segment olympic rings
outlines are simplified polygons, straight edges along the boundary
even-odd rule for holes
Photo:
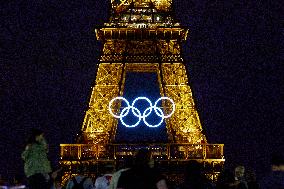
[[[138,97],[133,101],[131,105],[130,104],[124,97],[116,97],[110,101],[109,104],[109,111],[112,116],[120,120],[123,125],[127,127],[134,127],[138,126],[142,119],[146,126],[154,128],[160,126],[164,120],[165,119],[171,117],[175,110],[175,104],[173,100],[168,97],[161,97],[155,102],[154,107],[151,101],[146,97]],[[114,101],[116,101],[117,100],[121,100],[125,102],[127,106],[123,108],[123,109],[119,115],[114,114],[111,107]],[[162,100],[169,100],[172,105],[172,110],[170,114],[166,115],[164,113],[160,107],[157,107],[158,103]],[[153,108],[155,113],[155,114],[161,118],[160,122],[157,124],[153,125],[148,123],[146,119],[152,112]],[[135,124],[131,125],[126,124],[123,118],[129,114],[130,109],[134,116],[138,118],[138,120]],[[149,107],[145,109],[143,113],[141,113],[139,109],[135,107],[135,103],[140,100],[145,100],[149,105]]]

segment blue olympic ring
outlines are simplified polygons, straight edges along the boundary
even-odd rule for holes
[[[142,119],[146,126],[154,128],[160,126],[164,120],[165,119],[171,117],[175,110],[175,105],[173,100],[167,97],[161,97],[155,102],[154,107],[151,101],[146,97],[138,97],[133,101],[131,105],[130,104],[124,97],[116,97],[109,102],[109,111],[112,116],[120,120],[123,125],[127,127],[133,127],[131,128],[138,126]],[[164,115],[164,113],[160,107],[157,107],[158,103],[162,100],[169,100],[172,104],[172,111],[169,115]],[[116,101],[117,100],[121,100],[125,102],[127,106],[128,107],[124,107],[120,114],[121,115],[117,115],[112,112],[112,108],[111,108],[114,101]],[[158,124],[152,125],[147,122],[146,119],[152,112],[153,108],[156,114],[159,118],[160,116],[161,120]],[[128,115],[128,114],[131,108],[131,111],[135,117],[139,118],[137,122],[135,124],[131,125],[126,124],[123,118]],[[140,100],[146,100],[149,105],[149,107],[144,110],[143,114],[141,113],[139,109],[135,107],[135,103]]]

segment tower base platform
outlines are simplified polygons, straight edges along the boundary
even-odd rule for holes
[[[82,174],[94,178],[98,176],[99,174],[104,172],[104,168],[108,165],[112,165],[114,168],[119,169],[123,163],[124,159],[128,156],[134,156],[139,149],[145,148],[151,150],[152,157],[155,161],[155,167],[159,169],[168,179],[171,182],[178,183],[182,182],[182,174],[187,163],[191,160],[195,160],[201,163],[204,167],[205,174],[214,182],[223,168],[225,160],[223,153],[223,144],[197,144],[183,143],[179,144],[167,143],[160,144],[154,143],[144,143],[142,144],[109,144],[105,145],[93,144],[61,144],[61,155],[60,164],[64,171],[63,184],[65,183],[74,176],[78,174]]]

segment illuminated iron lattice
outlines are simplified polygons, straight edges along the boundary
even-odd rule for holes
[[[211,179],[215,179],[223,165],[224,161],[223,152],[223,144],[208,144],[205,136],[202,132],[202,128],[194,102],[192,92],[188,83],[188,79],[185,66],[181,54],[181,43],[185,41],[187,37],[188,30],[182,27],[177,23],[172,15],[171,8],[172,0],[111,0],[112,9],[110,18],[108,23],[105,23],[103,28],[96,29],[96,38],[104,43],[103,50],[98,67],[95,83],[93,87],[89,107],[86,113],[82,127],[82,134],[78,140],[78,144],[61,144],[61,164],[69,169],[69,177],[77,173],[71,166],[84,164],[88,167],[93,167],[96,169],[99,162],[118,161],[120,157],[127,155],[134,155],[135,151],[144,145],[140,144],[113,144],[115,137],[118,121],[108,111],[108,105],[111,100],[118,96],[123,96],[125,79],[127,72],[150,72],[157,73],[160,91],[160,95],[170,97],[175,103],[175,113],[168,119],[166,119],[166,125],[168,137],[168,143],[164,144],[148,144],[144,147],[151,149],[153,156],[157,157],[157,162],[163,163],[163,161],[172,162],[186,162],[187,160],[194,159],[204,163],[204,166],[210,167],[208,175]],[[168,113],[171,111],[170,104],[163,103],[163,109]],[[120,105],[114,111],[119,111]]]
[[[197,143],[206,142],[206,138],[202,133],[202,129],[198,115],[194,103],[191,90],[188,84],[188,80],[186,75],[185,66],[181,63],[150,63],[146,64],[132,63],[101,63],[98,68],[96,83],[93,89],[89,106],[83,125],[83,131],[87,133],[92,133],[92,136],[100,135],[104,135],[105,143],[111,142],[110,136],[113,136],[116,129],[117,121],[109,114],[107,109],[109,101],[119,95],[123,96],[123,85],[126,72],[156,72],[160,76],[159,79],[161,96],[167,96],[173,99],[176,104],[176,111],[171,118],[168,119],[166,124],[168,129],[169,136],[175,137],[170,139],[171,142],[182,142]]]

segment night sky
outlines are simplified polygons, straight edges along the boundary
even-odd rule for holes
[[[272,151],[280,150],[284,151],[283,140],[284,133],[283,124],[284,111],[283,100],[284,93],[283,86],[283,34],[284,28],[279,19],[283,14],[283,0],[228,0],[224,1],[212,0],[174,0],[175,16],[180,23],[190,29],[188,40],[183,46],[183,53],[195,101],[203,127],[209,143],[224,143],[226,163],[228,167],[241,163],[256,170],[260,178],[269,167],[269,156]],[[109,1],[97,0],[64,1],[52,0],[46,1],[40,0],[20,1],[1,1],[0,10],[0,156],[0,174],[10,177],[18,173],[23,174],[23,163],[19,155],[24,148],[24,142],[30,128],[37,127],[44,130],[50,146],[50,158],[55,166],[57,165],[60,143],[72,143],[76,134],[81,128],[85,112],[87,110],[92,87],[95,80],[97,65],[102,45],[95,37],[94,28],[101,26],[107,21],[109,14]]]

